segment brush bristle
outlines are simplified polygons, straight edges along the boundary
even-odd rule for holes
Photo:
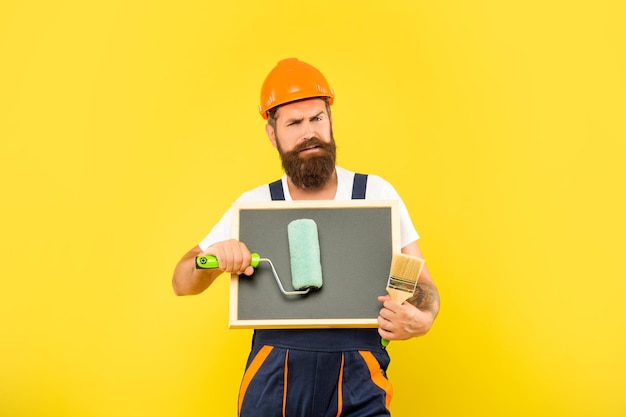
[[[392,260],[390,271],[390,275],[410,281],[417,281],[418,279],[424,264],[424,260],[417,257],[404,254],[394,254]]]

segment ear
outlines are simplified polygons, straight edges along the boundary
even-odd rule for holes
[[[271,143],[274,148],[278,147],[277,146],[275,132],[274,128],[268,123],[265,127],[266,128],[266,132]]]

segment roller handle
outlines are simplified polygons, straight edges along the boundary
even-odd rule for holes
[[[218,259],[212,255],[199,255],[201,256],[196,256],[195,261],[196,269],[214,269],[219,267]],[[250,264],[254,269],[259,265],[260,257],[259,253],[251,253],[251,260]]]

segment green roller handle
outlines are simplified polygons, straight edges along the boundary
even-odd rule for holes
[[[195,258],[196,269],[214,269],[219,267],[218,261],[216,257],[212,255],[200,255]],[[257,253],[251,253],[251,260],[250,264],[254,269],[259,265],[260,259],[260,255]]]

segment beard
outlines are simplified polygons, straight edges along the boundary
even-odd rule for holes
[[[335,171],[336,155],[336,146],[332,131],[331,132],[331,141],[328,143],[322,141],[316,137],[311,138],[302,143],[292,150],[287,152],[283,152],[277,137],[277,147],[281,158],[283,169],[296,187],[304,189],[309,189],[314,190],[322,188],[332,178]],[[320,150],[314,154],[306,155],[300,155],[301,151],[312,147],[316,147]]]

